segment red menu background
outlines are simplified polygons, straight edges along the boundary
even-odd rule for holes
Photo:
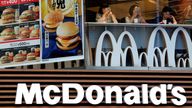
[[[0,6],[6,6],[15,5],[28,3],[35,2],[39,2],[39,0],[0,0]]]

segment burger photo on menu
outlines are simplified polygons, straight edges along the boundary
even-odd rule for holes
[[[20,23],[21,22],[33,21],[35,18],[35,13],[31,10],[27,10],[23,11],[19,18],[20,19]]]
[[[20,50],[19,49],[18,54],[15,55],[13,61],[16,62],[22,62],[26,60],[26,54],[27,56],[26,51]]]
[[[39,33],[40,33],[39,29],[33,29],[30,33],[30,38],[39,38]]]
[[[35,49],[36,48],[31,48],[31,52],[27,54],[27,60],[29,61],[36,60]]]
[[[0,35],[0,41],[3,41],[16,39],[16,36],[13,28],[7,28],[3,30]]]
[[[81,39],[79,35],[78,36],[79,31],[79,27],[77,25],[76,26],[74,22],[66,22],[61,24],[60,24],[56,31],[57,36],[56,40],[56,44],[59,49],[64,50],[71,50],[77,47],[80,43]]]
[[[16,38],[21,39],[25,39],[30,37],[30,31],[29,27],[21,27],[19,31],[20,32],[18,37]]]
[[[11,63],[13,60],[13,55],[14,55],[12,51],[11,50],[11,49],[6,50],[5,48],[5,50],[1,50],[0,53],[0,64],[4,64]]]
[[[61,11],[57,10],[56,11],[52,11],[45,16],[44,19],[44,24],[43,25],[45,30],[49,32],[55,32],[60,23],[64,20],[64,16]]]
[[[11,62],[8,56],[5,55],[1,57],[0,60],[1,64],[11,63],[9,62]]]
[[[8,8],[4,9],[1,16],[2,24],[12,23],[15,22],[15,9],[11,8]]]
[[[40,36],[40,31],[39,24],[35,23],[37,24],[33,24],[33,25],[29,27],[30,33],[30,38],[39,38]]]

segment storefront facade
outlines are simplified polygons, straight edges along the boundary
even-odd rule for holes
[[[191,38],[192,32],[192,0],[182,0],[178,1],[172,0],[107,0],[87,0],[83,1],[79,0],[66,0],[66,3],[72,6],[77,6],[73,10],[69,12],[70,8],[61,10],[66,15],[61,20],[57,18],[59,23],[64,23],[73,21],[80,31],[70,34],[73,38],[67,45],[60,45],[70,39],[63,40],[56,30],[52,31],[52,27],[46,26],[46,22],[45,18],[47,14],[52,13],[53,8],[47,8],[51,0],[43,0],[39,1],[34,1],[34,4],[42,7],[40,17],[33,22],[19,22],[15,24],[10,24],[0,25],[1,28],[14,27],[16,25],[22,28],[28,26],[38,25],[40,32],[38,38],[31,38],[36,40],[34,53],[30,46],[26,51],[28,53],[33,53],[37,55],[35,61],[31,63],[27,60],[20,64],[14,65],[10,63],[16,63],[14,59],[17,53],[20,54],[19,50],[25,50],[26,46],[19,48],[12,48],[2,47],[0,51],[2,56],[6,56],[7,52],[13,52],[14,57],[7,64],[1,63],[2,68],[6,67],[14,69],[8,70],[1,70],[0,77],[0,105],[11,107],[30,107],[30,105],[19,105],[15,106],[15,100],[16,88],[18,83],[26,83],[29,88],[32,83],[41,83],[41,88],[43,89],[48,85],[55,85],[62,89],[62,83],[77,83],[82,85],[85,90],[91,85],[99,85],[103,88],[109,85],[115,85],[120,86],[123,90],[127,86],[134,85],[140,89],[142,84],[148,84],[149,88],[163,84],[172,84],[175,86],[182,86],[186,91],[185,96],[187,97],[186,108],[190,107],[192,104],[192,80],[191,82],[192,76],[191,70],[192,66],[192,42]],[[115,16],[118,23],[97,22],[97,16],[99,8],[103,3],[109,5],[111,11]],[[137,5],[140,9],[142,15],[145,20],[145,23],[139,23],[138,20],[133,20],[134,22],[125,23],[124,17],[129,17],[129,10],[132,5]],[[162,15],[162,11],[165,6],[171,7],[175,12],[173,17],[177,20],[177,24],[163,24],[164,22],[155,18]],[[124,103],[120,105],[115,104],[115,96],[113,93],[113,103],[109,106],[112,108],[118,107],[119,108],[129,107],[138,108],[146,107],[154,108],[154,104],[150,102],[148,105],[135,104],[132,106],[128,106]],[[167,97],[167,104],[160,105],[164,108],[176,107],[170,100],[174,97],[168,90]],[[72,108],[81,106],[87,108],[92,107],[85,99],[78,105],[71,106]],[[76,91],[72,90],[70,91],[72,99],[76,95]],[[102,108],[108,107],[107,104],[101,104],[97,107]],[[56,106],[61,107],[68,107],[61,102]],[[16,40],[19,41],[31,42],[30,37],[26,40]],[[27,7],[25,8],[31,7],[29,2],[28,5],[21,4]],[[52,94],[52,97],[57,96],[62,94]],[[7,45],[3,42],[0,42],[3,46]],[[33,107],[40,107],[34,103]],[[36,50],[40,48],[41,54]],[[5,6],[2,6],[2,11],[4,10]],[[70,45],[75,45],[69,49]],[[41,106],[50,106],[46,104]],[[13,41],[8,40],[8,43]],[[74,42],[76,44],[70,44]]]

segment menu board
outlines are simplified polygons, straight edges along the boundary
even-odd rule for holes
[[[81,0],[41,0],[42,6],[42,56],[42,60],[46,62],[59,61],[72,60],[79,59],[83,58],[83,35],[82,30],[83,32],[82,21],[82,13]]]
[[[1,0],[0,3],[0,64],[0,68],[9,67],[28,65],[35,64],[47,63],[63,61],[71,60],[84,59],[83,52],[83,26],[82,21],[83,23],[82,10],[82,0]]]

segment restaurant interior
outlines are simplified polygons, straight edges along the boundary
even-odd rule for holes
[[[145,20],[148,21],[149,21],[160,15],[163,8],[163,7],[168,6],[172,8],[175,12],[175,17],[179,25],[180,24],[188,24],[192,23],[192,0],[85,0],[86,6],[86,21],[89,22],[95,22],[96,16],[97,13],[99,8],[102,4],[106,4],[110,5],[110,7],[113,13],[116,17],[119,23],[121,23],[121,21],[124,17],[129,15],[129,10],[130,6],[135,5],[135,4],[140,6],[138,7],[141,7],[142,14]]]

